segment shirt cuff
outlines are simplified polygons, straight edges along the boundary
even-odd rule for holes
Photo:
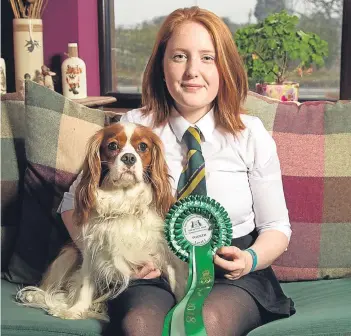
[[[281,223],[281,225],[277,225],[277,223],[273,224],[275,225],[266,225],[265,227],[257,228],[258,234],[261,234],[266,231],[270,230],[274,230],[279,231],[286,235],[287,239],[288,237],[288,242],[290,242],[290,240],[292,232],[290,225],[290,223],[286,224],[285,223]]]
[[[66,192],[65,191],[64,196],[56,212],[61,214],[66,211],[75,209],[74,208],[74,196],[71,194],[73,193]]]

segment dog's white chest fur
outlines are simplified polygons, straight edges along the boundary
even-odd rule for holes
[[[83,231],[83,237],[85,254],[90,257],[93,265],[94,274],[99,283],[103,280],[108,281],[107,285],[118,282],[124,282],[122,278],[130,276],[138,269],[151,260],[157,268],[163,269],[168,260],[163,235],[163,222],[154,209],[152,202],[152,191],[150,185],[144,183],[140,183],[128,190],[106,191],[101,189],[97,192],[96,211],[86,225]]]

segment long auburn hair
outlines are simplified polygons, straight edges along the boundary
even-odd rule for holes
[[[165,159],[164,146],[162,142],[159,137],[148,128],[144,127],[149,130],[148,131],[151,137],[153,143],[152,154],[151,162],[148,168],[148,178],[151,184],[153,190],[153,194],[154,202],[156,210],[163,219],[168,212],[171,206],[175,203],[175,199],[172,192],[172,187],[170,181],[171,177],[169,174],[169,170]]]
[[[84,224],[88,219],[92,209],[96,206],[96,193],[100,185],[102,178],[102,168],[100,150],[101,145],[104,140],[105,133],[116,127],[120,127],[120,124],[114,124],[98,131],[95,135],[91,137],[87,145],[87,153],[83,165],[83,170],[82,177],[76,189],[75,200],[74,222],[78,225]],[[175,201],[172,192],[168,167],[165,160],[163,145],[157,135],[153,133],[151,129],[138,125],[144,132],[148,132],[149,137],[152,141],[153,145],[151,156],[151,161],[144,177],[151,185],[153,192],[153,202],[156,210],[163,219]]]
[[[96,192],[99,186],[102,172],[100,156],[100,147],[104,137],[104,129],[101,129],[91,137],[87,145],[87,149],[82,171],[82,177],[76,189],[75,196],[75,207],[73,215],[74,222],[78,225],[84,224],[87,221],[91,211],[94,207],[96,203]]]
[[[216,125],[221,126],[230,133],[235,134],[236,132],[245,128],[244,124],[240,118],[240,114],[245,112],[242,105],[246,98],[248,90],[248,86],[247,75],[241,58],[238,52],[230,31],[223,21],[215,14],[207,10],[195,6],[190,8],[178,9],[172,12],[165,20],[160,28],[149,60],[144,73],[142,85],[142,98],[143,114],[147,115],[154,112],[154,126],[156,127],[165,123],[168,119],[173,102],[172,98],[163,79],[163,60],[167,44],[172,35],[173,31],[182,24],[186,22],[195,22],[203,25],[207,30],[212,38],[214,44],[216,55],[216,63],[220,78],[220,85],[218,94],[214,101]]]

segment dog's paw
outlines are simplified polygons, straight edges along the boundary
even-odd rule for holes
[[[70,308],[70,309],[65,310],[63,309],[51,309],[47,312],[51,315],[62,319],[70,319],[74,320],[85,319],[86,317],[86,312],[84,311]]]
[[[19,303],[33,305],[39,304],[44,304],[45,301],[44,296],[44,292],[38,289],[36,290],[32,290],[25,288],[24,288],[16,293],[16,301]]]
[[[17,293],[16,297],[16,301],[18,302],[25,303],[29,303],[33,302],[34,298],[34,292],[32,291],[21,291]]]

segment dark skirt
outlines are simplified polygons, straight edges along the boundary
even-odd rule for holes
[[[270,267],[252,272],[244,276],[237,280],[230,280],[223,277],[223,273],[219,270],[215,270],[215,283],[227,284],[241,288],[249,293],[256,301],[259,304],[261,312],[265,315],[265,319],[270,321],[289,316],[295,314],[294,302],[284,294],[279,282],[276,277],[272,268]],[[256,231],[253,232],[245,236],[238,238],[232,239],[232,246],[235,246],[243,250],[250,247],[255,241],[257,237]],[[130,286],[144,285],[155,285],[171,292],[169,285],[163,277],[149,280],[137,280],[132,282]]]

